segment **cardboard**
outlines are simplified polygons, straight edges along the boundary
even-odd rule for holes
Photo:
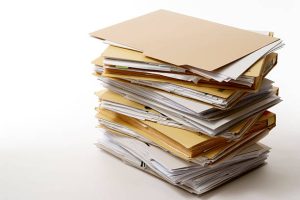
[[[97,38],[110,41],[141,51],[146,56],[179,66],[190,66],[208,71],[212,71],[222,67],[235,61],[278,40],[277,38],[267,36],[257,33],[228,26],[196,18],[164,10],[160,10],[108,27],[90,34]]]

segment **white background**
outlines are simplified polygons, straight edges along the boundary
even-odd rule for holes
[[[97,99],[93,92],[100,89],[100,85],[92,75],[93,67],[89,62],[99,55],[104,47],[100,41],[89,37],[88,33],[115,23],[162,8],[246,29],[273,31],[286,42],[285,49],[280,50],[279,63],[268,77],[274,80],[280,88],[280,94],[284,101],[271,110],[277,113],[278,125],[263,142],[273,148],[267,165],[201,197],[203,199],[299,199],[300,167],[299,145],[300,106],[299,83],[300,79],[299,50],[299,31],[300,7],[297,1],[278,0],[266,1],[256,0],[242,1],[158,0],[144,1],[140,0],[72,1],[0,1],[0,200],[54,200],[139,199],[195,199],[199,198],[124,164],[118,160],[99,150],[93,144],[101,132],[95,128],[97,124],[94,108],[97,104]]]

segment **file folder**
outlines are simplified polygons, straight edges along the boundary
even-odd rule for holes
[[[189,66],[209,71],[216,70],[268,45],[280,39],[267,36],[261,34],[224,25],[164,10],[160,10],[108,27],[95,32],[91,33],[92,36],[101,39],[110,41],[140,51],[146,56],[178,66]]]

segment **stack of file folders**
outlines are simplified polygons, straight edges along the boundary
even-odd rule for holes
[[[202,194],[232,179],[263,165],[268,155],[270,148],[258,142],[276,126],[276,115],[267,110],[281,101],[278,95],[278,88],[273,86],[273,82],[265,77],[277,63],[277,55],[275,51],[284,45],[283,41],[273,36],[272,32],[259,32],[244,30],[163,10],[159,10],[91,33],[93,37],[103,40],[107,47],[98,59],[92,61],[95,66],[95,74],[106,89],[96,93],[100,100],[100,104],[97,108],[97,116],[100,126],[104,130],[97,144],[98,147],[117,157],[126,163],[195,194]]]

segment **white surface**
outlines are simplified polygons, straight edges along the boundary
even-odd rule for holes
[[[300,97],[297,87],[300,75],[299,64],[299,20],[299,3],[295,1],[253,1],[190,1],[186,0],[170,1],[155,0],[149,1],[117,1],[113,0],[99,1],[86,1],[0,1],[0,89],[1,93],[0,108],[0,200],[55,200],[138,199],[198,199],[198,197],[176,188],[155,178],[128,166],[99,150],[93,144],[100,133],[95,127],[97,123],[94,108],[97,104],[97,98],[92,94],[101,87],[92,74],[93,67],[90,63],[103,49],[101,42],[89,37],[88,33],[100,28],[161,8],[172,10],[202,18],[253,30],[272,30],[288,44],[280,51],[279,64],[268,76],[280,87],[280,93],[285,101],[271,110],[278,114],[278,125],[263,142],[273,148],[268,165],[201,197],[203,199],[299,199],[300,159],[299,153]]]

